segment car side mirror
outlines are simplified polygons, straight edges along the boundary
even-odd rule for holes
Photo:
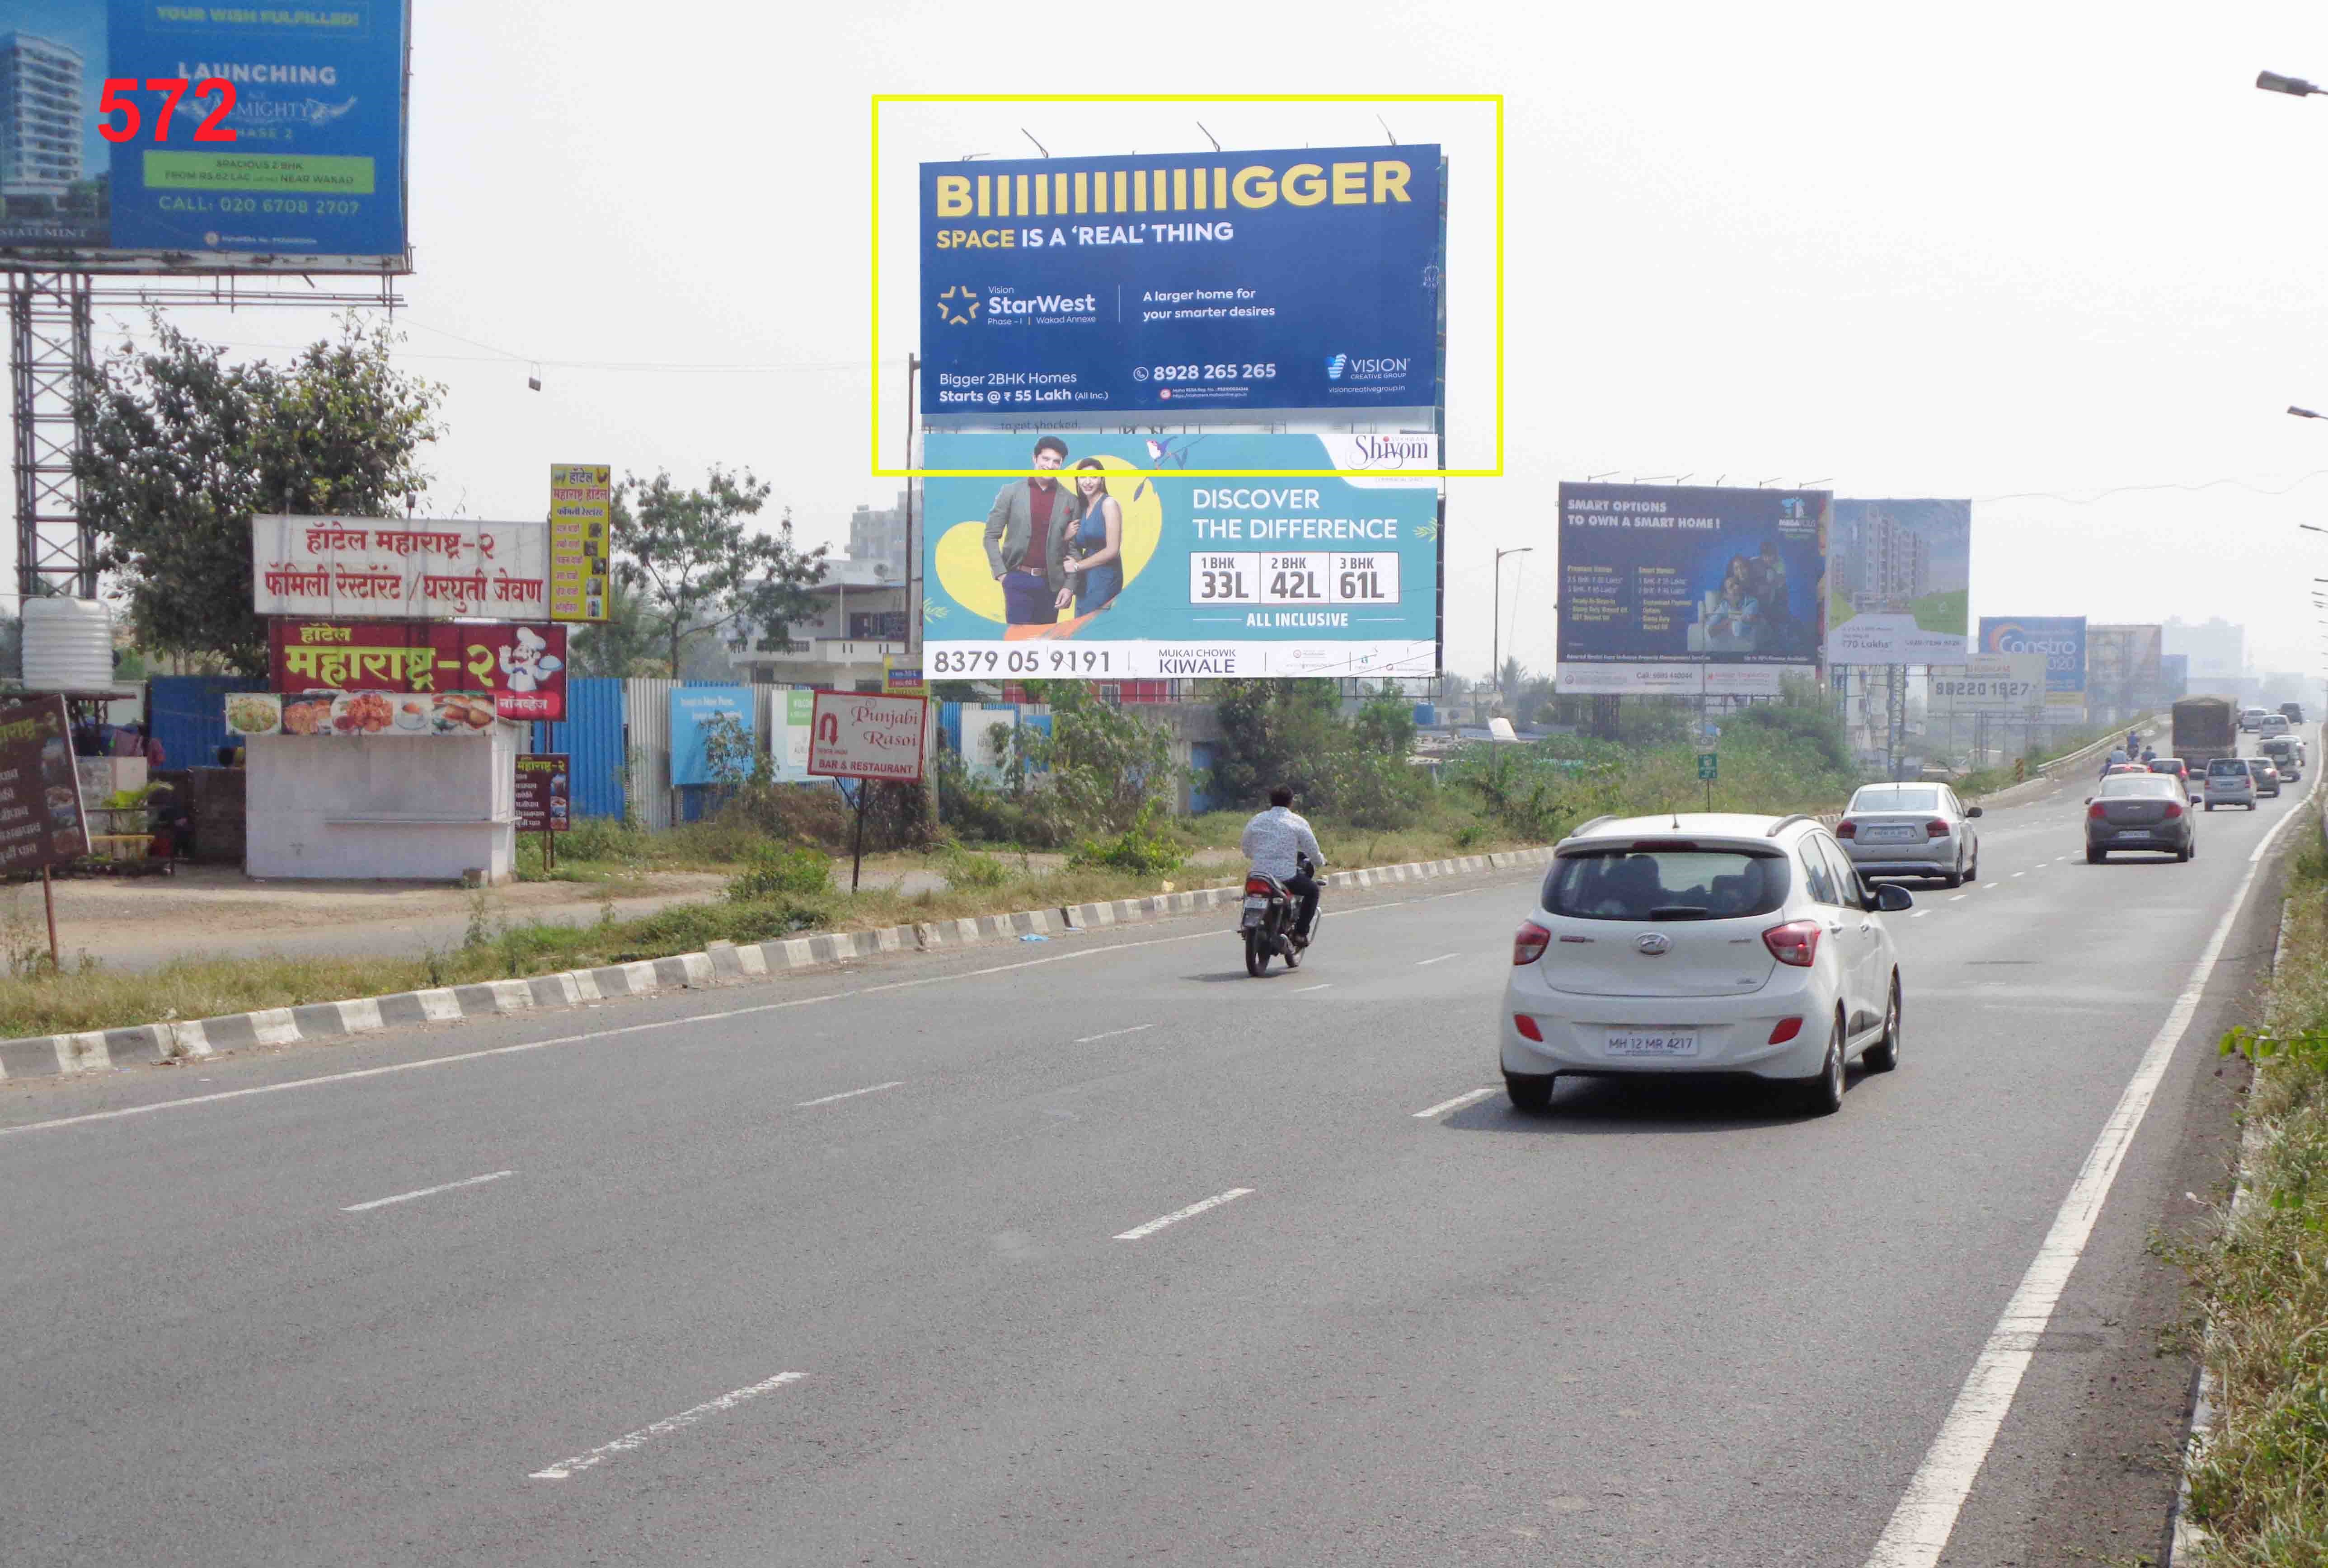
[[[1883,912],[1900,912],[1911,909],[1914,901],[1908,890],[1895,883],[1886,882],[1878,885],[1875,891],[1877,908]]]
[[[2090,805],[2094,801],[2095,797],[2087,797],[2084,803]]]
[[[1965,814],[1967,818],[1977,818],[1983,815],[1983,808],[1978,806],[1974,806],[1967,808]]]

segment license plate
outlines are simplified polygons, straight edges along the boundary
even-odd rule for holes
[[[1860,835],[1865,842],[1877,843],[1903,843],[1922,836],[1920,830],[1909,827],[1870,827]]]
[[[1249,910],[1266,909],[1269,901],[1265,896],[1251,895],[1244,898],[1243,907]]]
[[[1699,1032],[1694,1030],[1610,1030],[1606,1036],[1606,1054],[1612,1058],[1660,1058],[1694,1057],[1699,1052]]]
[[[2149,839],[2152,835],[2150,830],[2142,828],[2118,829],[2114,835],[2119,839]]]

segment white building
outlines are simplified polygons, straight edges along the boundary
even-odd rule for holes
[[[755,634],[746,649],[730,650],[729,660],[739,677],[751,682],[816,686],[842,690],[879,690],[884,683],[884,656],[902,656],[908,651],[909,604],[904,574],[886,561],[866,561],[846,556],[828,562],[824,580],[809,589],[819,603],[815,615],[792,624],[785,639],[777,641]]]
[[[60,199],[82,177],[84,61],[77,51],[28,33],[12,32],[0,37],[0,197]]]

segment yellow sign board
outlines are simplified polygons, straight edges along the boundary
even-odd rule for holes
[[[611,468],[602,464],[552,464],[550,473],[551,500],[549,541],[549,612],[553,621],[602,621],[607,619],[610,559]]]

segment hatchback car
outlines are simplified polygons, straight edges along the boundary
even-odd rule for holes
[[[2205,810],[2211,812],[2219,806],[2240,805],[2252,811],[2257,806],[2256,786],[2246,758],[2216,758],[2210,761],[2203,782],[2202,798]]]
[[[1937,877],[1949,889],[1977,878],[1979,843],[1970,820],[1982,815],[1980,807],[1965,807],[1948,787],[1932,783],[1882,783],[1863,786],[1855,792],[1835,832],[1861,876]]]
[[[2278,736],[2264,740],[2258,746],[2259,753],[2271,761],[2283,781],[2297,781],[2306,762],[2305,749],[2300,741],[2292,736]]]
[[[2096,795],[2089,798],[2084,847],[2089,864],[2104,863],[2113,851],[2139,850],[2167,853],[2186,863],[2195,854],[2195,824],[2186,807],[2188,798],[2181,780],[2154,774],[2140,778],[2114,778],[2103,780]]]
[[[2197,786],[2191,777],[2187,763],[2180,757],[2158,757],[2147,765],[2150,771],[2155,775],[2171,776],[2188,791],[2195,791]]]
[[[2267,714],[2256,727],[2256,733],[2262,737],[2284,736],[2290,733],[2289,721],[2282,714],[2275,712]]]
[[[1544,1109],[1560,1076],[1714,1074],[1780,1081],[1797,1089],[1807,1110],[1824,1115],[1841,1106],[1847,1062],[1861,1057],[1871,1072],[1896,1068],[1901,1041],[1899,957],[1879,911],[1904,910],[1913,903],[1904,888],[1865,885],[1835,837],[1810,817],[1694,813],[1589,822],[1559,845],[1541,888],[1536,913],[1518,929],[1498,1029],[1500,1063],[1514,1106]]]
[[[2280,776],[2275,764],[2267,757],[2258,756],[2248,761],[2250,773],[2254,779],[2256,791],[2258,797],[2267,796],[2277,799],[2281,792]]]
[[[2239,711],[2239,726],[2242,731],[2252,732],[2259,727],[2268,711],[2260,707],[2247,707]]]

